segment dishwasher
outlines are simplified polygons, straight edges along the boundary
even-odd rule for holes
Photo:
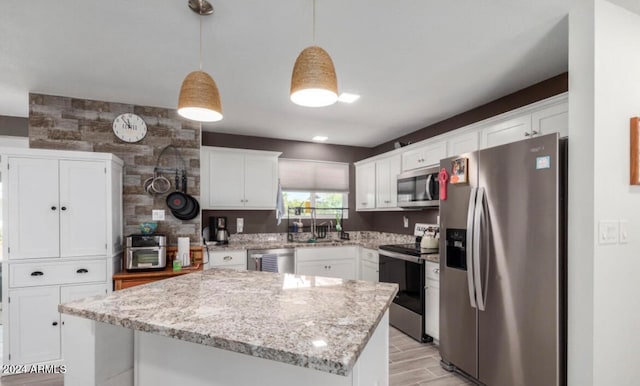
[[[247,270],[286,273],[295,273],[294,260],[295,262],[295,249],[291,248],[282,248],[278,249],[250,249],[247,253]]]

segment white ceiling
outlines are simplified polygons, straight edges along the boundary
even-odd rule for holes
[[[355,104],[340,104],[318,109],[295,106],[288,97],[292,67],[299,51],[312,44],[312,0],[211,0],[216,14],[203,18],[203,69],[213,76],[220,89],[224,112],[223,121],[204,125],[204,130],[219,132],[308,141],[315,135],[327,135],[330,143],[364,146],[373,146],[467,110],[568,70],[568,0],[317,0],[316,43],[328,51],[335,62],[340,91],[363,95]],[[161,107],[175,108],[180,85],[185,75],[198,67],[198,16],[187,8],[187,0],[56,0],[4,0],[0,2],[0,115],[28,116],[28,91]]]

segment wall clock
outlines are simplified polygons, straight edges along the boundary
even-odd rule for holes
[[[133,143],[140,141],[147,135],[147,126],[142,117],[132,113],[124,113],[116,117],[113,122],[113,131],[116,136],[124,142]]]

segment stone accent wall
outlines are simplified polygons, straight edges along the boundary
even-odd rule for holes
[[[177,244],[177,237],[190,237],[192,244],[200,244],[201,215],[190,221],[184,221],[174,218],[165,203],[166,195],[150,196],[143,189],[143,182],[152,175],[161,150],[170,144],[176,146],[187,164],[188,193],[199,200],[200,184],[200,152],[201,133],[199,124],[179,117],[175,109],[170,109],[38,94],[29,94],[29,141],[32,148],[86,151],[113,153],[125,161],[123,192],[124,221],[124,236],[138,232],[138,224],[151,220],[152,209],[165,209],[165,221],[159,221],[157,232],[167,234],[169,244]],[[118,139],[112,132],[112,122],[118,115],[127,112],[134,113],[141,116],[146,122],[148,129],[146,137],[138,143],[126,143]],[[162,166],[173,168],[175,160],[174,152],[169,149],[162,158]],[[175,177],[168,172],[163,175],[173,182]]]

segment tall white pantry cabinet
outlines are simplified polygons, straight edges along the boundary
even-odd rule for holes
[[[6,365],[62,365],[61,333],[66,320],[57,310],[58,304],[89,296],[111,293],[112,289],[112,274],[118,269],[123,252],[122,196],[123,162],[113,154],[71,151],[7,148],[0,148],[0,174],[2,186],[2,255],[3,356],[2,363]]]

